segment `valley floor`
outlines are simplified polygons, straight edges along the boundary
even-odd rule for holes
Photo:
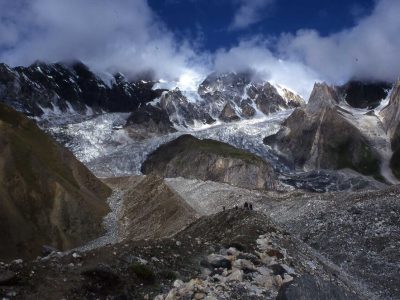
[[[150,176],[135,176],[104,180],[115,190],[109,201],[112,211],[105,219],[107,231],[104,236],[82,248],[62,253],[54,253],[31,262],[15,261],[9,264],[0,263],[0,296],[10,299],[147,299],[178,299],[195,296],[200,299],[281,299],[398,299],[400,295],[400,255],[398,250],[400,246],[400,200],[398,196],[400,187],[396,186],[378,192],[338,193],[317,194],[298,191],[284,193],[247,190],[220,183],[175,178],[163,179]],[[252,203],[256,211],[234,209],[235,204],[241,207],[245,201]]]

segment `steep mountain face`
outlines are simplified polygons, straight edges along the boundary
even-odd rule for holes
[[[275,175],[272,167],[258,156],[252,154],[233,147],[227,144],[211,140],[199,140],[190,135],[183,135],[177,139],[162,146],[148,156],[147,160],[142,164],[142,172],[145,174],[155,174],[162,177],[167,178],[181,177],[222,182],[228,183],[237,186],[255,189],[273,189],[275,186]]]
[[[353,169],[363,174],[372,175],[378,178],[380,177],[380,167],[379,157],[375,150],[370,146],[367,140],[362,134],[359,129],[347,120],[336,106],[340,102],[340,98],[335,89],[325,84],[316,84],[305,109],[297,109],[292,114],[283,124],[284,128],[275,135],[266,138],[265,143],[275,146],[292,161],[297,167],[309,169],[341,169],[348,168]]]
[[[395,142],[393,138],[397,137],[397,129],[400,122],[400,80],[394,86],[392,91],[390,95],[389,104],[381,111],[381,115],[383,119],[384,128],[388,132],[391,137],[393,142]]]
[[[137,108],[139,104],[148,102],[159,96],[161,91],[152,90],[154,82],[141,81],[133,82],[128,81],[122,74],[110,75],[105,81],[91,71],[84,64],[77,62],[70,64],[46,64],[38,62],[28,67],[21,67],[11,68],[4,64],[0,64],[0,97],[1,101],[28,115],[38,117],[48,114],[76,113],[84,115],[96,112],[109,111],[128,112]]]
[[[346,102],[350,105],[355,108],[369,109],[373,109],[379,106],[380,102],[387,97],[390,90],[392,86],[392,84],[385,82],[366,82],[362,81],[352,80],[342,86],[337,87],[338,91]]]
[[[381,113],[383,120],[384,127],[388,134],[391,140],[391,144],[393,153],[390,163],[390,165],[395,176],[400,179],[400,81],[398,81],[393,88],[392,92],[390,96],[389,104],[383,109]]]
[[[26,257],[35,257],[40,254],[42,245],[49,245],[63,250],[75,247],[95,237],[102,232],[102,218],[109,211],[105,199],[110,195],[110,189],[100,181],[81,163],[67,150],[61,147],[37,127],[34,122],[23,115],[0,103],[0,241],[0,259],[8,259]]]
[[[197,103],[183,95],[179,88],[175,88],[175,89],[164,93],[160,98],[158,105],[164,111],[170,116],[170,120],[175,124],[181,126],[188,127],[194,125],[196,121],[203,124],[211,124],[215,122],[215,119],[212,118],[208,111],[207,107],[202,103]]]

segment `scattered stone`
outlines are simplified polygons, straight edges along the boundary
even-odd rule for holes
[[[246,273],[253,272],[257,271],[253,263],[247,260],[243,259],[239,259],[235,261],[234,261],[232,265],[232,267],[242,270]]]
[[[180,287],[184,286],[184,282],[181,280],[178,279],[174,281],[173,286],[176,288],[182,288]]]
[[[13,260],[11,263],[11,264],[15,264],[19,265],[23,263],[23,260],[21,259],[15,259],[17,260]]]
[[[0,271],[0,286],[4,286],[13,285],[18,281],[16,273],[15,273],[11,271]]]
[[[232,272],[227,278],[228,281],[237,281],[242,282],[243,280],[243,271],[241,270],[236,270]]]
[[[231,265],[231,261],[224,256],[215,254],[212,254],[207,257],[208,264],[209,263],[215,268],[224,268],[231,269],[232,263]]]
[[[41,252],[44,257],[45,257],[55,252],[56,252],[60,251],[54,247],[46,245],[43,245],[42,248],[42,252]]]

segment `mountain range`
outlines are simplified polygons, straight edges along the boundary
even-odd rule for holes
[[[372,82],[353,80],[340,86],[316,82],[309,98],[305,99],[289,87],[260,78],[250,71],[220,73],[214,72],[189,85],[153,77],[147,74],[131,78],[120,73],[112,74],[95,72],[81,62],[51,63],[37,62],[28,67],[11,67],[0,63],[0,261],[0,296],[25,298],[108,299],[181,299],[185,298],[204,299],[304,299],[326,299],[394,299],[400,296],[399,284],[400,258],[396,249],[400,242],[398,185],[400,178],[400,83]]]

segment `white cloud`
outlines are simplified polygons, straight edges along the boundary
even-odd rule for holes
[[[323,38],[316,30],[301,29],[295,34],[284,34],[276,39],[256,37],[241,41],[235,46],[229,49],[221,49],[213,53],[199,52],[196,47],[196,41],[178,41],[174,35],[154,13],[145,0],[22,0],[15,1],[0,0],[0,61],[15,65],[27,65],[38,59],[51,62],[63,60],[79,59],[100,70],[120,71],[129,75],[153,69],[157,76],[166,79],[177,79],[187,83],[186,77],[198,78],[214,68],[219,71],[238,71],[249,68],[257,72],[259,76],[285,85],[299,92],[307,98],[315,80],[325,80],[332,83],[340,83],[353,78],[384,80],[395,80],[400,74],[400,38],[400,0],[378,0],[371,15],[361,18],[354,27]],[[231,26],[238,28],[245,27],[261,18],[260,12],[274,0],[236,0],[242,3]]]
[[[327,80],[337,83],[343,82],[352,78],[394,81],[400,74],[400,41],[399,37],[400,29],[400,0],[379,0],[372,14],[359,20],[354,27],[326,37],[321,36],[316,30],[300,30],[294,35],[286,35],[281,38],[280,46],[281,54],[286,57],[303,61],[305,65],[309,66],[324,76]]]
[[[268,43],[262,42],[259,38],[240,42],[237,46],[228,50],[224,49],[220,49],[215,56],[215,67],[217,71],[225,72],[228,71],[241,71],[250,70],[256,73],[256,76],[266,80],[284,85],[292,89],[300,94],[307,100],[315,82],[322,79],[315,72],[303,64],[292,60],[281,60],[268,49]]]
[[[240,5],[237,11],[234,16],[230,29],[235,30],[242,29],[259,22],[265,14],[265,8],[271,5],[275,0],[239,0]]]
[[[153,13],[145,0],[120,0],[116,1],[100,0],[42,0],[16,1],[0,0],[0,49],[7,49],[0,52],[0,60],[13,65],[28,65],[36,60],[53,61],[79,59],[96,68],[110,70],[116,70],[127,73],[146,71],[150,69],[155,70],[160,77],[177,77],[188,69],[206,65],[207,61],[197,62],[208,56],[197,53],[188,41],[177,41],[173,35]]]

